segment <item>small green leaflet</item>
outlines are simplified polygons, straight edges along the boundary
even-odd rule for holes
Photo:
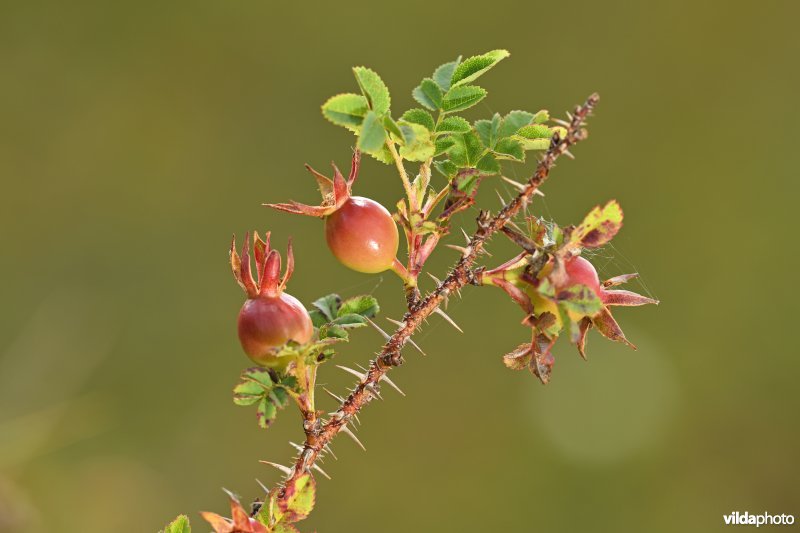
[[[420,85],[413,90],[412,95],[415,100],[423,106],[431,111],[435,111],[441,108],[443,95],[442,89],[436,83],[433,79],[427,78],[422,81]]]
[[[475,105],[487,96],[487,90],[477,86],[461,85],[463,86],[452,87],[444,96],[441,101],[441,107],[444,112],[455,112],[467,109]]]
[[[341,305],[341,298],[338,294],[332,293],[314,301],[312,305],[323,314],[328,321],[333,320],[337,315],[337,313]]]
[[[187,515],[179,515],[176,519],[166,526],[162,533],[191,533],[191,529]]]
[[[498,132],[501,121],[499,114],[495,113],[491,120],[483,119],[475,122],[475,128],[481,140],[486,147],[493,148],[498,138]]]
[[[473,81],[496,65],[500,61],[511,54],[506,50],[495,50],[485,54],[471,57],[460,63],[453,73],[451,80],[452,87],[460,86]]]
[[[551,127],[541,124],[530,124],[519,129],[514,138],[520,141],[525,150],[541,150],[546,149],[550,146],[552,135],[556,132],[563,137],[566,133],[566,129],[561,127]]]
[[[386,132],[381,120],[374,111],[369,111],[364,119],[358,141],[358,148],[367,153],[379,152],[383,148],[386,141]]]
[[[436,134],[449,133],[465,133],[470,131],[471,127],[469,122],[461,117],[455,116],[448,117],[445,117],[436,128]]]
[[[573,231],[570,237],[570,241],[583,247],[588,248],[596,248],[607,244],[618,232],[622,226],[623,218],[623,213],[621,207],[614,199],[603,206],[596,206]]]
[[[369,108],[367,100],[364,96],[350,93],[345,93],[334,96],[327,100],[322,106],[322,112],[324,117],[335,125],[342,126],[353,132],[357,132]]]
[[[498,138],[504,138],[515,134],[519,129],[532,123],[534,119],[535,115],[528,112],[516,110],[509,113],[503,118],[497,132]]]
[[[433,163],[435,169],[449,179],[456,175],[459,169],[459,168],[456,164],[449,160],[443,160],[441,161],[437,161]]]
[[[344,301],[337,313],[337,317],[341,317],[348,314],[355,314],[372,318],[378,314],[380,309],[377,299],[370,295],[363,295],[361,296],[357,296]]]
[[[279,501],[280,511],[282,514],[281,521],[290,523],[299,521],[305,519],[313,509],[316,497],[316,483],[310,473],[306,473],[296,479],[294,483],[285,487],[285,497]]]
[[[432,157],[434,153],[435,147],[430,131],[425,127],[421,125],[412,123],[406,123],[401,125],[404,137],[406,141],[405,145],[400,147],[399,153],[401,157],[407,160],[420,162],[425,161]]]
[[[386,85],[376,72],[366,67],[354,67],[353,71],[357,81],[364,95],[369,101],[370,109],[374,111],[377,115],[382,115],[387,114],[390,108],[391,101],[389,91]]]
[[[453,142],[452,146],[448,149],[448,154],[452,162],[462,168],[473,168],[483,156],[485,149],[477,135],[473,132],[462,134],[455,134],[451,136]]]
[[[433,79],[441,89],[444,92],[448,91],[451,87],[451,81],[454,73],[461,60],[461,56],[454,61],[446,63],[438,67],[434,72]]]
[[[497,142],[493,151],[497,158],[504,159],[508,159],[520,162],[525,161],[525,152],[521,143],[515,139],[509,138],[504,138]]]
[[[433,131],[435,127],[435,121],[429,112],[423,109],[415,108],[407,111],[401,116],[400,120],[403,121],[416,124],[423,126],[430,131]]]

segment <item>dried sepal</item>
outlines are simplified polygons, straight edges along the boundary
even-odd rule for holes
[[[202,512],[201,515],[213,528],[215,533],[268,533],[268,528],[257,520],[250,517],[237,498],[233,494],[229,493],[231,508],[231,518],[226,518],[211,512]]]
[[[618,306],[638,306],[650,304],[659,304],[658,300],[653,299],[628,290],[604,290],[602,293],[602,300],[605,305]]]
[[[235,279],[245,292],[249,298],[255,298],[261,295],[275,296],[280,294],[285,288],[294,270],[294,259],[292,246],[290,238],[287,252],[287,267],[284,275],[281,279],[281,257],[278,251],[270,248],[270,232],[266,232],[264,241],[259,237],[258,233],[254,231],[253,253],[256,264],[256,278],[253,277],[250,256],[250,233],[246,232],[241,257],[236,251],[236,245],[235,236],[233,237],[229,254],[232,271]]]
[[[578,328],[578,336],[576,344],[577,349],[582,358],[585,360],[587,359],[585,348],[586,346],[587,334],[589,330],[592,326],[592,321],[589,317],[584,317],[580,322]]]
[[[533,351],[530,343],[519,344],[519,346],[503,356],[503,361],[506,367],[513,370],[523,370],[529,367],[533,355]]]
[[[287,203],[267,204],[262,205],[282,211],[291,213],[317,217],[324,217],[339,209],[350,197],[353,184],[357,178],[360,165],[360,151],[356,149],[353,154],[349,176],[345,179],[338,167],[332,162],[334,174],[331,180],[308,165],[305,168],[316,178],[323,199],[318,206],[312,206],[293,201]]]
[[[619,325],[606,307],[602,311],[592,318],[592,323],[595,327],[602,335],[611,340],[621,342],[629,346],[634,349],[636,349],[635,345],[628,341]]]

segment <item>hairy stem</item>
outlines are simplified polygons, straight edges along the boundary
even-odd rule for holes
[[[600,97],[594,93],[582,105],[575,108],[564,139],[554,135],[549,148],[539,162],[535,171],[522,190],[494,216],[482,212],[478,219],[478,229],[472,236],[460,259],[441,283],[423,299],[415,304],[404,317],[401,324],[388,340],[354,389],[341,405],[319,429],[314,439],[307,439],[303,449],[298,457],[284,486],[292,484],[312,466],[324,448],[374,396],[380,381],[390,369],[402,363],[401,350],[423,321],[432,314],[449,295],[467,285],[477,283],[472,267],[487,241],[507,224],[531,199],[535,192],[547,178],[557,159],[574,144],[586,138],[588,132],[583,128],[585,119],[592,111]],[[277,498],[284,498],[286,493],[280,492]]]

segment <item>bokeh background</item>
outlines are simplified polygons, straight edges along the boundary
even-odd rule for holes
[[[2,240],[0,328],[0,532],[148,532],[185,511],[204,532],[197,511],[227,509],[222,485],[250,500],[259,493],[255,478],[273,484],[278,476],[256,460],[290,461],[289,439],[299,439],[298,418],[288,410],[268,432],[257,429],[252,410],[233,406],[229,392],[246,361],[238,346],[233,324],[243,297],[230,276],[225,254],[232,232],[272,228],[281,247],[294,234],[298,265],[290,291],[307,303],[332,289],[346,295],[374,292],[390,317],[402,314],[398,280],[352,273],[329,257],[318,222],[267,211],[261,202],[317,198],[305,162],[324,169],[332,158],[347,167],[352,136],[322,120],[318,106],[331,94],[356,89],[349,68],[360,63],[375,68],[389,84],[396,112],[412,106],[411,88],[441,62],[502,47],[513,55],[482,80],[490,95],[468,118],[520,108],[562,113],[596,90],[603,96],[587,142],[574,150],[578,160],[561,162],[532,211],[565,223],[577,222],[592,205],[617,197],[626,211],[626,225],[614,244],[596,257],[603,274],[644,273],[636,289],[662,300],[661,307],[619,311],[619,318],[639,352],[591,336],[588,364],[563,345],[551,384],[544,388],[530,375],[505,370],[499,357],[525,339],[518,311],[499,291],[470,289],[448,311],[468,332],[462,336],[434,318],[417,339],[430,356],[409,355],[394,377],[409,397],[391,394],[362,414],[365,454],[347,440],[333,446],[340,460],[324,463],[334,481],[320,480],[318,506],[303,528],[322,532],[489,531],[722,531],[722,514],[738,511],[800,514],[797,317],[797,180],[798,4],[790,2],[651,2],[330,3],[97,1],[6,2],[0,9],[0,236]],[[357,190],[390,206],[402,191],[392,168],[367,160]],[[359,331],[338,362],[364,362],[381,344],[375,331]],[[332,367],[322,369],[321,381],[342,392],[352,379]],[[445,250],[430,266],[440,274],[455,257]],[[498,238],[493,247],[495,261],[512,250]],[[484,207],[498,207],[491,185],[483,193]]]

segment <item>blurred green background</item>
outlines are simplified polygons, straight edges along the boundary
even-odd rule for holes
[[[662,300],[661,307],[619,311],[618,318],[639,352],[591,336],[588,364],[562,345],[550,386],[504,368],[500,357],[527,337],[517,310],[499,291],[470,289],[448,311],[468,332],[461,336],[434,317],[417,339],[430,356],[407,353],[408,362],[394,376],[409,398],[389,392],[362,415],[365,454],[345,439],[334,446],[340,461],[323,465],[335,480],[320,480],[318,506],[302,529],[324,532],[487,531],[717,531],[730,511],[799,514],[798,352],[795,346],[797,172],[795,168],[798,79],[797,4],[791,2],[529,3],[334,2],[317,5],[259,2],[31,2],[0,6],[0,217],[2,300],[0,311],[0,532],[154,532],[178,512],[187,512],[202,532],[198,510],[227,511],[222,485],[250,500],[259,494],[255,478],[271,484],[279,477],[256,460],[288,462],[300,431],[296,414],[286,410],[269,432],[257,429],[252,410],[233,406],[229,392],[246,361],[237,343],[234,318],[243,299],[225,262],[230,235],[250,229],[273,229],[281,248],[294,235],[298,265],[290,291],[306,303],[332,289],[346,295],[375,292],[389,316],[400,317],[402,305],[398,280],[348,272],[326,252],[320,222],[267,211],[262,201],[316,200],[313,180],[301,168],[305,161],[323,170],[333,158],[346,168],[353,137],[323,120],[318,107],[329,95],[356,89],[349,67],[362,63],[376,69],[391,87],[395,112],[412,106],[411,88],[442,61],[504,47],[513,55],[481,80],[491,95],[468,118],[521,108],[561,114],[595,90],[603,96],[587,142],[574,150],[578,160],[561,162],[532,210],[566,224],[576,222],[595,204],[616,197],[625,209],[627,223],[613,245],[597,257],[602,275],[643,272],[638,290]],[[402,190],[392,168],[367,160],[357,190],[391,206]],[[360,331],[337,362],[364,362],[381,344],[374,331]],[[319,379],[340,392],[353,380],[330,365]],[[443,250],[431,269],[443,274],[455,253]],[[496,238],[493,262],[513,250]],[[483,192],[484,207],[498,207],[490,185]],[[466,230],[473,228],[473,213],[462,218]]]

